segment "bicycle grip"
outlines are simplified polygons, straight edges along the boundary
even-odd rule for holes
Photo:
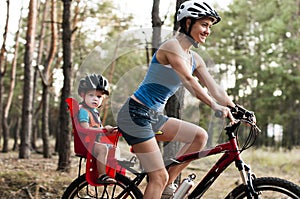
[[[220,118],[224,117],[223,116],[223,112],[219,110],[215,111],[215,117]]]

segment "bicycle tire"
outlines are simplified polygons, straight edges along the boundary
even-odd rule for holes
[[[300,187],[293,183],[289,181],[283,179],[271,177],[261,177],[263,178],[258,178],[253,180],[254,191],[255,190],[261,194],[257,197],[259,198],[278,199],[299,199],[300,197]],[[237,187],[231,192],[226,196],[226,199],[240,199],[247,198],[247,196],[244,185],[240,185]]]
[[[62,197],[62,199],[67,199],[86,198],[109,199],[119,199],[123,198],[134,199],[139,199],[143,198],[143,195],[136,185],[132,183],[130,179],[123,175],[118,173],[116,173],[116,177],[117,183],[111,184],[112,185],[107,185],[97,186],[97,187],[89,185],[87,181],[86,182],[85,174],[82,175],[73,181],[66,189]]]

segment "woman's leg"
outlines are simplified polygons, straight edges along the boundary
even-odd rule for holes
[[[177,156],[178,156],[193,152],[203,149],[206,144],[208,136],[207,135],[206,131],[202,128],[194,124],[174,118],[169,118],[169,119],[164,125],[161,130],[164,133],[156,136],[157,140],[160,141],[177,141],[185,143],[185,144],[180,150],[177,154]],[[169,168],[168,172],[169,174],[169,180],[167,184],[167,185],[172,183],[180,173],[188,164],[189,163],[187,163],[179,165]]]
[[[143,168],[147,171],[149,177],[149,181],[146,188],[143,199],[159,199],[161,196],[163,190],[168,180],[168,174],[166,170],[165,169],[161,153],[158,146],[157,142],[155,138],[152,138],[152,139],[136,144],[132,146],[134,152],[138,157],[141,163]]]

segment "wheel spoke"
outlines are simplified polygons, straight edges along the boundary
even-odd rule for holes
[[[282,179],[269,177],[265,177],[263,178],[258,178],[254,180],[253,181],[254,188],[259,194],[259,199],[299,199],[300,193],[300,187],[293,183]],[[247,194],[244,185],[240,185],[231,192],[226,198],[235,199],[242,199],[247,198]]]
[[[109,184],[110,185],[95,186],[90,186],[87,182],[84,175],[81,176],[71,183],[64,193],[63,198],[62,196],[63,199],[84,198],[90,198],[113,199],[119,199],[123,198],[132,199],[138,199],[143,198],[143,196],[140,190],[126,177],[120,174],[117,174],[116,177],[117,183]]]

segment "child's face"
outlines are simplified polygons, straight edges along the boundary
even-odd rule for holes
[[[91,108],[97,108],[101,105],[103,100],[105,96],[105,94],[101,91],[97,90],[94,90],[86,92],[85,97],[84,95],[84,100],[87,106],[89,106]]]

